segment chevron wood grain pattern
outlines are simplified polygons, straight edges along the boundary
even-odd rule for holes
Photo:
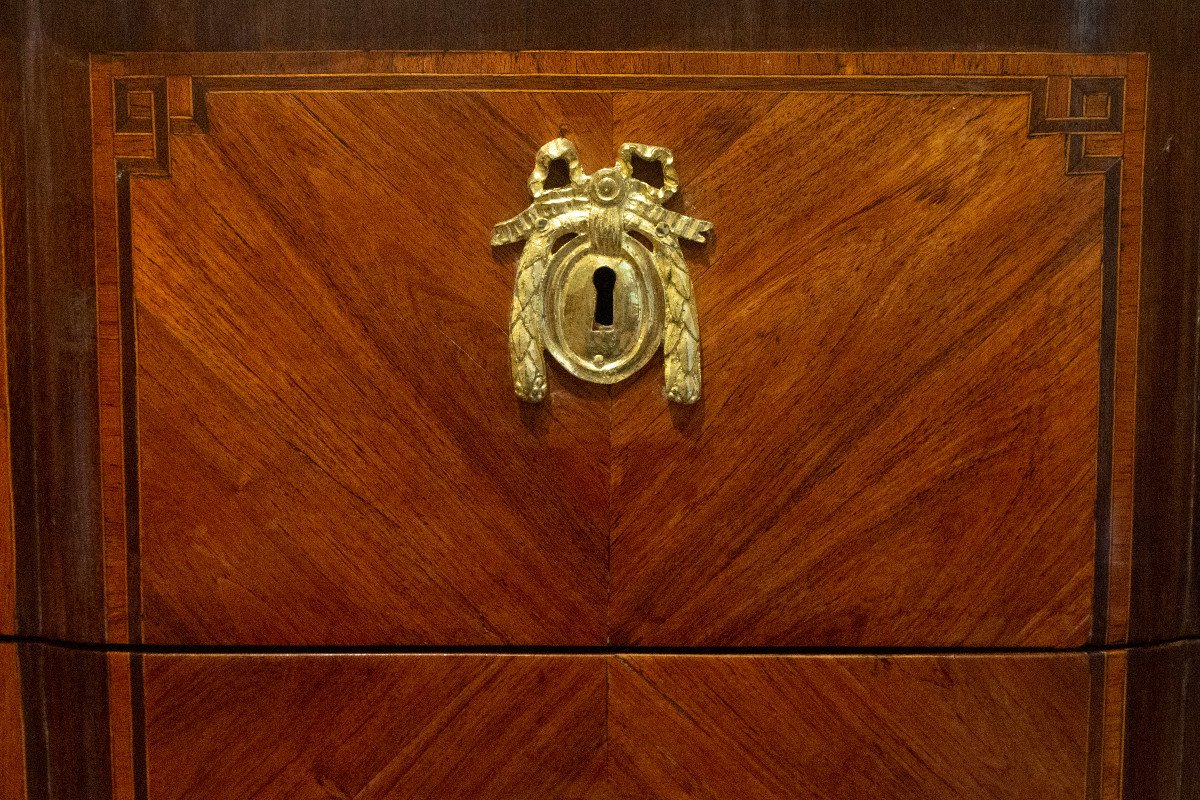
[[[142,608],[147,642],[602,644],[606,598],[607,398],[603,390],[556,377],[548,404],[521,407],[507,383],[506,321],[516,249],[496,260],[485,232],[527,203],[525,179],[533,151],[565,126],[590,160],[609,159],[610,106],[604,97],[545,94],[241,94],[211,96],[209,134],[173,137],[170,181],[140,181],[133,192],[132,219],[137,336]]]
[[[1078,653],[1032,654],[876,656],[658,655],[148,655],[140,657],[145,697],[144,744],[145,800],[184,798],[504,798],[758,800],[802,796],[825,800],[878,796],[906,800],[1015,800],[1032,797],[1120,798],[1121,768],[1108,754],[1121,751],[1124,669],[1104,671],[1104,659]],[[109,698],[115,736],[122,736],[130,698],[123,688]],[[134,797],[129,770],[114,770],[114,797]]]
[[[803,94],[628,94],[615,99],[615,139],[673,143],[687,211],[714,221],[712,246],[692,254],[706,379],[702,405],[682,411],[658,402],[659,376],[651,369],[613,391],[612,634],[617,642],[645,645],[1079,645],[1090,636],[1096,491],[1104,183],[1101,175],[1067,176],[1060,140],[1028,137],[1027,98]]]
[[[170,800],[174,798],[315,800],[329,798],[438,798],[442,800],[554,800],[586,797],[603,773],[605,751],[605,662],[602,657],[433,655],[399,656],[151,656],[145,656],[146,738],[149,800]]]
[[[722,656],[704,657],[633,655],[614,659],[610,676],[610,771],[617,796],[651,800],[686,797],[690,800],[780,800],[802,796],[814,800],[857,800],[868,796],[900,800],[1014,800],[1097,797],[1088,791],[1090,679],[1086,655],[1067,654],[987,656]]]
[[[1123,639],[1128,618],[1137,314],[1141,88],[1111,89],[1144,80],[1144,58],[1029,54],[339,54],[139,54],[93,60],[92,78],[107,637],[112,641],[232,644],[1059,647]],[[710,243],[688,250],[702,327],[706,395],[696,408],[671,408],[660,398],[661,362],[610,391],[577,382],[553,366],[550,403],[534,408],[511,399],[504,328],[516,249],[487,250],[489,226],[524,207],[532,153],[559,133],[574,138],[587,169],[610,163],[623,140],[669,144],[684,185],[672,207],[717,223]]]
[[[24,735],[19,667],[16,644],[11,642],[0,642],[0,798],[25,798],[25,764]]]

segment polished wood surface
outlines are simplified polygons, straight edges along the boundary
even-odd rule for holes
[[[108,653],[106,657],[106,670],[108,705],[108,746],[111,800],[137,800],[145,796],[146,769],[145,764],[144,723],[145,718],[144,699],[143,663],[141,656],[124,653]]]
[[[21,117],[22,135],[0,137],[6,158],[13,157],[22,180],[3,180],[6,218],[30,210],[28,221],[6,227],[5,238],[26,252],[6,255],[10,382],[31,390],[12,393],[14,420],[14,452],[21,544],[23,633],[102,642],[106,635],[99,483],[93,259],[88,236],[62,236],[63,231],[90,230],[93,212],[88,53],[138,51],[459,49],[938,50],[1145,52],[1150,53],[1142,291],[1138,344],[1136,462],[1129,623],[1134,642],[1200,634],[1200,539],[1195,537],[1196,313],[1200,234],[1200,128],[1193,123],[1200,108],[1200,6],[1187,0],[1114,0],[1102,3],[1051,3],[1023,0],[1000,4],[948,4],[935,9],[913,0],[866,0],[855,5],[697,2],[683,15],[677,7],[620,1],[579,6],[565,25],[561,8],[552,4],[448,2],[428,5],[382,0],[365,13],[353,3],[268,0],[134,3],[127,0],[19,0],[1,8],[0,40],[16,42],[14,68],[0,73],[20,84],[17,102],[0,102],[0,113]],[[1188,659],[1179,657],[1160,669],[1162,648],[1136,648],[1145,658],[1130,671],[1130,749],[1125,760],[1125,795],[1143,800],[1185,800],[1197,792],[1195,704],[1185,688]],[[57,784],[33,786],[34,797],[106,797],[107,788],[65,782],[72,769],[94,776],[95,763],[70,757],[86,748],[65,747],[56,754]],[[97,703],[66,703],[62,717],[69,720]]]
[[[25,769],[24,726],[17,647],[16,643],[0,642],[0,797],[15,800],[25,797]]]
[[[131,696],[111,697],[107,672],[108,656],[100,651],[22,642],[18,645],[22,690],[28,790],[28,800],[89,800],[111,797],[110,707],[116,715],[128,712]]]
[[[1118,222],[1137,229],[1138,206],[1120,207],[1120,180],[1137,187],[1140,141],[1140,73],[1121,79],[1138,57],[777,54],[543,54],[514,55],[308,54],[270,57],[136,56],[96,60],[93,71],[101,417],[109,638],[167,644],[521,644],[1067,646],[1125,636],[1092,610],[1093,578],[1124,620],[1131,520],[1104,512],[1098,548],[1093,507],[1128,506],[1134,476],[1110,454],[1132,454],[1132,390],[1137,312],[1137,247],[1120,250],[1122,282],[1116,282]],[[484,250],[490,225],[521,207],[530,154],[560,131],[577,137],[585,164],[608,163],[617,140],[672,142],[684,181],[683,210],[718,222],[714,244],[694,254],[709,388],[699,408],[668,412],[651,369],[609,394],[556,373],[549,407],[519,407],[507,389],[502,328],[514,252]],[[773,180],[752,180],[746,164],[759,164]],[[1108,98],[1097,117],[1086,98]]]
[[[24,162],[19,194],[19,246],[13,251],[6,291],[14,445],[13,460],[20,535],[20,633],[95,642],[104,640],[103,556],[99,513],[96,366],[95,280],[90,179],[91,143],[87,128],[77,126],[90,115],[87,82],[75,80],[86,73],[86,56],[49,45],[37,28],[35,3],[20,1],[4,5],[16,18],[5,34],[19,35],[21,136],[3,136],[5,148],[18,150]]]
[[[1136,487],[1137,445],[1139,336],[1142,322],[1143,262],[1143,222],[1146,175],[1145,131],[1147,112],[1148,60],[1143,56],[1129,61],[1129,79],[1126,83],[1124,133],[1119,153],[1121,158],[1121,181],[1117,202],[1122,210],[1117,232],[1118,250],[1115,257],[1115,329],[1111,332],[1114,350],[1112,415],[1114,422],[1108,463],[1112,486],[1109,507],[1099,511],[1107,526],[1106,596],[1102,600],[1106,610],[1104,641],[1121,642],[1131,639],[1133,570],[1136,536]]]
[[[505,329],[500,324],[511,294],[511,258],[496,263],[479,233],[522,203],[528,155],[562,126],[580,133],[582,147],[593,159],[608,139],[608,108],[602,98],[564,95],[220,94],[209,99],[210,135],[172,137],[170,181],[136,181],[131,205],[136,312],[142,614],[146,642],[602,644],[606,594],[607,398],[597,388],[556,386],[548,408],[522,409],[507,386]],[[464,126],[472,118],[492,118],[492,126]]]
[[[1126,737],[1128,747],[1125,756],[1126,785],[1137,789],[1125,794],[1131,800],[1189,800],[1200,794],[1200,679],[1200,641],[1191,640],[1129,650],[1128,671]]]
[[[12,451],[10,447],[10,426],[6,339],[0,335],[0,635],[16,634],[17,594],[17,559],[12,472]],[[5,251],[5,226],[11,223],[12,219],[3,213],[4,194],[3,185],[6,176],[3,168],[4,162],[0,159],[0,296],[3,292],[6,272],[3,267],[7,262]],[[5,320],[6,306],[0,302],[0,331],[6,330]],[[0,132],[7,130],[0,122]]]
[[[18,381],[14,387],[27,388],[22,381],[31,368],[27,349],[28,339],[19,328],[17,334],[10,337],[8,320],[10,304],[20,320],[23,316],[20,306],[24,293],[9,291],[9,281],[20,282],[24,274],[25,244],[23,126],[20,78],[20,38],[11,32],[0,35],[0,476],[0,636],[16,634],[17,628],[17,566],[13,470],[14,463],[24,467],[27,450],[23,445],[15,459],[11,441],[10,396],[15,395],[22,407],[28,403],[27,392],[10,392],[9,372],[10,356],[9,339],[16,339],[16,345],[10,353],[17,365]],[[18,439],[27,442],[30,431],[20,409],[18,413]],[[0,27],[9,28],[15,21],[11,11],[0,12]],[[28,486],[21,486],[23,499],[29,495]],[[23,505],[22,512],[27,513],[28,507]]]
[[[632,655],[614,659],[610,672],[610,771],[619,797],[792,799],[799,793],[812,800],[975,798],[992,800],[1105,796],[1089,780],[1089,717],[1092,677],[1086,656],[1074,654],[1046,656],[871,656],[815,657],[739,656],[709,657]],[[1108,776],[1118,786],[1119,775]]]
[[[121,688],[110,697],[114,765],[129,763],[130,738],[144,736],[146,791],[136,795],[132,768],[113,769],[113,798],[372,798],[785,798],[803,786],[808,797],[839,800],[872,795],[913,799],[1075,797],[1091,800],[1120,797],[1120,773],[1102,769],[1106,752],[1119,747],[1122,705],[1106,686],[1123,682],[1124,673],[1105,669],[1105,657],[1084,655],[756,656],[625,655],[619,656],[401,655],[153,655],[132,657],[145,693],[145,732],[128,727],[129,697]],[[126,687],[130,655],[110,655],[110,685]]]
[[[584,798],[603,771],[605,751],[605,660],[599,657],[434,655],[416,656],[150,656],[144,657],[148,798],[229,798],[425,798],[500,799]]]
[[[17,396],[40,455],[32,460],[33,444],[17,446],[23,475],[37,475],[18,487],[42,535],[28,537],[29,569],[31,591],[24,593],[26,631],[94,641],[104,638],[96,391],[89,379],[96,361],[92,304],[94,264],[90,239],[57,235],[61,231],[87,229],[93,220],[88,53],[147,51],[548,49],[821,50],[835,63],[837,50],[944,50],[1149,52],[1151,92],[1148,105],[1142,295],[1138,340],[1136,481],[1133,514],[1131,635],[1137,642],[1200,633],[1200,546],[1193,536],[1194,487],[1196,270],[1200,225],[1195,115],[1200,101],[1200,71],[1193,42],[1200,25],[1200,7],[1179,0],[1117,1],[1082,8],[1025,0],[993,7],[947,7],[935,13],[910,0],[869,0],[852,11],[820,5],[786,8],[761,3],[731,7],[703,1],[689,14],[619,2],[577,10],[577,24],[562,25],[556,8],[500,1],[486,6],[454,0],[427,9],[385,0],[366,15],[337,3],[255,0],[235,6],[227,2],[134,4],[124,0],[22,0],[5,7],[4,35],[20,40],[15,50],[23,102],[4,106],[6,111],[22,107],[24,137],[5,137],[5,146],[28,162],[28,185],[16,189],[30,207],[27,254],[16,262],[19,278],[9,282],[10,332],[28,331],[29,358],[14,354],[12,379],[31,388]],[[46,366],[33,375],[27,366],[33,357]],[[267,57],[229,55],[236,63]],[[294,56],[270,55],[280,65]]]
[[[1027,97],[870,96],[829,94],[692,96],[645,93],[616,98],[617,139],[674,143],[689,212],[711,217],[716,233],[693,274],[704,344],[706,393],[702,407],[683,411],[655,402],[660,383],[652,370],[613,390],[612,630],[616,642],[648,645],[1079,645],[1091,636],[1104,194],[1102,175],[1068,176],[1057,138],[1028,138]]]
[[[375,797],[754,798],[792,797],[801,785],[815,798],[855,798],[878,792],[897,798],[1079,797],[1085,800],[1187,800],[1196,785],[1195,742],[1200,742],[1194,674],[1200,650],[1191,642],[1105,653],[1025,653],[885,655],[566,655],[438,654],[217,655],[100,653],[26,644],[22,667],[41,691],[25,707],[39,722],[26,727],[41,755],[30,762],[49,773],[34,780],[31,798],[298,797]]]

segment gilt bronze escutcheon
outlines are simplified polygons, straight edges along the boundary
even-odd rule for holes
[[[515,392],[522,401],[537,402],[545,398],[546,382],[543,350],[548,350],[567,371],[583,380],[605,384],[617,383],[645,366],[661,343],[664,349],[665,397],[677,403],[692,404],[700,397],[701,383],[699,328],[689,272],[679,244],[681,238],[702,243],[711,223],[670,211],[662,206],[679,187],[670,149],[631,143],[622,144],[616,165],[585,175],[572,142],[560,137],[540,148],[529,183],[534,201],[523,213],[494,227],[492,246],[526,240],[516,270],[510,328],[511,367]],[[661,166],[662,186],[654,186],[633,176],[635,157]],[[551,163],[562,161],[570,174],[568,186],[546,189]]]

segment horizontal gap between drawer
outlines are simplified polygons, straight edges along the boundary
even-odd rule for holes
[[[677,647],[612,645],[604,646],[478,645],[335,645],[331,646],[225,645],[165,645],[80,642],[43,637],[0,635],[0,643],[37,644],[84,651],[120,653],[192,655],[417,655],[440,654],[476,655],[579,655],[583,656],[674,655],[710,656],[747,655],[783,656],[798,655],[822,656],[855,655],[878,656],[992,654],[1047,654],[1096,653],[1167,646],[1183,642],[1198,641],[1194,636],[1145,643],[1100,645],[1087,645],[1075,648],[1023,647],[829,647],[814,646],[792,647]]]

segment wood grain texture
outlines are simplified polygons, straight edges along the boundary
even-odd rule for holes
[[[19,39],[9,32],[0,36],[0,177],[0,464],[0,636],[16,633],[17,593],[17,568],[13,482],[10,414],[8,322],[10,281],[21,281],[24,274],[24,246],[25,238],[23,152],[21,146],[23,119],[20,103]],[[18,373],[27,376],[30,366],[22,337],[17,336]],[[7,9],[0,13],[0,26],[7,27],[16,21],[16,14]],[[12,301],[19,315],[21,293]],[[21,430],[26,440],[30,427],[21,424]]]
[[[1131,649],[1128,654],[1127,708],[1124,762],[1124,796],[1130,800],[1190,800],[1200,794],[1200,641],[1192,640],[1157,646]]]
[[[32,376],[25,356],[12,356],[31,390],[17,395],[29,409],[47,408],[44,418],[19,429],[34,432],[41,456],[35,463],[26,447],[26,475],[36,467],[41,490],[33,501],[31,480],[19,486],[33,507],[23,520],[43,519],[47,534],[30,546],[40,548],[47,595],[37,616],[29,602],[28,630],[91,640],[102,635],[98,471],[95,391],[88,375],[95,361],[91,242],[55,232],[86,229],[92,221],[88,53],[136,51],[277,51],[270,54],[222,54],[230,63],[305,58],[282,50],[491,50],[584,49],[611,50],[907,50],[1149,52],[1151,92],[1148,98],[1142,310],[1139,324],[1137,482],[1135,489],[1131,635],[1140,642],[1200,632],[1200,538],[1193,537],[1196,400],[1196,279],[1200,230],[1197,129],[1193,122],[1200,104],[1200,70],[1194,41],[1200,33],[1200,7],[1186,0],[1121,0],[1084,6],[1023,0],[992,6],[953,4],[931,14],[926,4],[909,0],[869,0],[848,11],[843,4],[699,3],[686,15],[674,8],[616,1],[575,10],[575,24],[561,25],[560,9],[502,0],[486,5],[454,0],[430,6],[383,0],[368,15],[346,4],[314,0],[284,3],[274,0],[135,3],[128,0],[21,0],[4,8],[14,18],[3,34],[18,39],[21,87],[27,111],[24,137],[5,137],[5,147],[26,150],[30,211],[28,274],[9,286],[10,326],[29,331],[29,346],[46,368]],[[990,56],[973,52],[959,59],[985,62]]]
[[[833,657],[725,656],[704,657],[632,655],[615,659],[611,668],[610,729],[611,773],[619,797],[765,800],[801,796],[822,800],[885,797],[896,800],[1087,798],[1089,670],[1083,655],[977,657],[973,656]]]
[[[0,797],[15,800],[26,797],[24,734],[24,725],[21,700],[21,689],[17,645],[10,642],[0,642]]]
[[[363,77],[368,85],[372,76],[384,74],[447,76],[487,76],[494,82],[507,77],[542,75],[563,78],[567,76],[650,77],[665,79],[686,75],[735,77],[774,76],[870,76],[1069,75],[1118,76],[1127,73],[1128,53],[1088,54],[1022,52],[815,52],[791,50],[771,52],[612,51],[562,50],[530,48],[515,52],[410,52],[402,51],[348,52],[323,51],[254,53],[188,52],[132,52],[114,56],[97,56],[93,60],[124,65],[123,73],[133,76],[166,75],[230,76],[257,75],[277,77],[347,75]]]
[[[329,0],[306,0],[298,5],[284,0],[254,0],[236,5],[223,0],[166,0],[151,7],[124,0],[105,0],[94,5],[71,0],[43,0],[40,4],[46,34],[62,46],[85,50],[103,41],[111,51],[300,50],[516,50],[545,49],[606,50],[821,50],[825,51],[954,49],[1105,51],[1137,49],[1133,45],[1171,39],[1167,23],[1173,10],[1187,8],[1169,0],[1152,0],[1148,3],[1115,2],[1101,7],[1077,7],[1022,0],[997,10],[955,5],[931,15],[927,5],[907,0],[870,0],[851,9],[829,0],[803,6],[782,6],[763,0],[753,0],[736,9],[712,0],[700,0],[687,15],[674,6],[641,4],[620,0],[580,8],[565,25],[561,9],[501,0],[482,6],[462,0],[449,0],[436,9],[414,6],[402,0],[379,0],[370,16]]]
[[[523,202],[530,153],[562,127],[577,134],[589,161],[606,150],[610,110],[603,98],[556,95],[247,94],[212,94],[210,134],[172,138],[171,181],[138,181],[132,195],[133,292],[136,299],[142,608],[147,642],[601,644],[606,597],[607,397],[600,389],[557,381],[546,407],[522,408],[508,389],[504,317],[509,300],[513,252],[498,263],[488,250],[486,231]]]
[[[39,644],[18,644],[28,769],[27,780],[30,800],[57,800],[61,798],[96,800],[108,800],[111,791],[110,720],[110,688],[107,675],[108,656],[102,652]]]
[[[1152,23],[1149,83],[1155,88],[1148,96],[1143,239],[1143,277],[1139,331],[1136,480],[1133,513],[1135,523],[1131,586],[1131,640],[1141,642],[1200,635],[1200,537],[1194,534],[1200,522],[1198,467],[1200,463],[1200,390],[1200,333],[1197,329],[1200,276],[1200,128],[1185,121],[1200,115],[1200,53],[1191,45],[1200,31],[1200,7],[1189,2],[1172,11],[1161,7],[1163,24]]]
[[[100,510],[103,538],[98,544],[103,551],[104,635],[104,641],[130,642],[130,532],[125,521],[128,497],[125,487],[126,448],[122,416],[126,370],[120,370],[98,388],[98,421],[101,461]],[[118,271],[103,272],[98,269],[95,283],[96,305],[96,347],[99,364],[124,364],[124,349],[130,346],[128,334],[123,335],[120,314],[122,290]],[[107,189],[116,186],[116,165],[114,159],[97,159],[92,162],[95,219],[94,242],[97,253],[118,253],[117,223],[113,193]],[[93,129],[94,149],[113,148],[115,103],[95,103]],[[98,67],[92,71],[92,95],[107,97],[111,92],[111,71]],[[132,567],[136,570],[138,561],[134,557]]]
[[[682,412],[655,401],[659,388],[653,369],[613,389],[612,631],[615,641],[644,645],[1078,645],[1090,637],[1096,472],[1104,187],[1101,176],[1067,176],[1058,140],[1029,137],[1026,98],[827,95],[669,95],[643,93],[620,96],[615,103],[617,139],[674,143],[688,211],[714,220],[715,236],[693,270],[701,322],[707,392],[699,408]]]
[[[1120,772],[1101,771],[1121,749],[1123,653],[1096,660],[1085,655],[758,656],[260,655],[150,655],[144,658],[146,789],[147,800],[189,797],[590,798],[793,798],[798,786],[820,800],[872,796],[937,800],[953,798],[1120,797]],[[114,721],[129,718],[128,695],[122,687],[109,702]],[[114,797],[127,797],[131,780],[114,774]]]
[[[876,794],[900,799],[1074,797],[1086,800],[1185,800],[1194,788],[1194,643],[1098,653],[1027,654],[817,655],[273,655],[99,654],[46,646],[26,646],[27,708],[44,722],[26,729],[50,744],[31,764],[47,768],[50,780],[34,780],[32,797],[144,798],[211,797],[433,797],[692,798],[793,797],[798,786],[814,798],[854,798]]]
[[[1093,794],[1103,800],[1121,800],[1124,796],[1126,737],[1125,717],[1127,712],[1128,666],[1129,651],[1116,649],[1093,657],[1093,671],[1100,669],[1102,678],[1100,691],[1095,690],[1097,679],[1093,673],[1092,726],[1099,719],[1099,736],[1093,735],[1088,755],[1094,770],[1090,780],[1097,787]]]
[[[36,390],[17,394],[14,401],[46,410],[28,429],[38,442],[36,513],[19,518],[29,531],[35,518],[44,522],[41,552],[43,608],[22,618],[26,631],[85,639],[103,636],[95,390],[89,374],[95,361],[91,242],[61,232],[88,229],[92,218],[88,53],[140,50],[520,50],[543,49],[846,50],[1149,51],[1151,91],[1148,100],[1143,271],[1137,391],[1137,485],[1135,489],[1131,637],[1143,641],[1200,633],[1200,537],[1191,536],[1195,524],[1196,285],[1200,239],[1200,128],[1194,122],[1200,110],[1200,6],[1188,0],[1112,0],[1102,3],[1047,3],[1042,0],[943,4],[935,11],[915,0],[865,0],[859,3],[696,2],[684,14],[674,5],[616,1],[578,6],[564,25],[560,6],[499,0],[485,4],[464,0],[427,4],[380,0],[365,14],[359,5],[325,0],[165,0],[151,4],[123,0],[19,0],[4,7],[20,19],[0,27],[0,36],[19,37],[24,101],[0,109],[27,108],[24,136],[1,137],[4,148],[20,148],[28,138],[29,256],[29,273],[8,285],[9,308],[29,300],[29,308],[9,315],[10,332],[25,329],[42,368],[30,375],[30,358],[11,356]],[[1183,747],[1173,732],[1200,718],[1184,703],[1131,736],[1130,797],[1177,800],[1196,794],[1195,746]],[[1182,672],[1150,672],[1130,710],[1166,709],[1160,676]],[[67,796],[98,798],[104,795],[89,787]],[[31,497],[34,480],[25,478],[18,487]],[[22,563],[27,576],[36,558]],[[285,57],[257,54],[247,60]]]
[[[607,635],[617,642],[672,645],[898,645],[1073,646],[1091,636],[1096,495],[1131,497],[1132,470],[1113,473],[1112,351],[1103,303],[1123,304],[1129,331],[1137,320],[1137,281],[1104,288],[1103,253],[1116,250],[1118,200],[1094,165],[1108,163],[1123,122],[1121,81],[1047,81],[1044,72],[1121,75],[1128,57],[778,54],[281,55],[259,60],[217,55],[99,58],[93,70],[96,153],[95,169],[109,638],[147,641],[288,644],[397,643],[602,643],[609,541],[613,590]],[[500,384],[506,352],[490,312],[506,307],[506,270],[462,282],[483,263],[486,226],[518,206],[532,141],[578,130],[585,164],[607,163],[620,140],[672,141],[685,174],[686,211],[721,220],[714,246],[695,254],[710,389],[700,409],[669,414],[648,371],[613,391],[611,427],[604,391],[563,380],[557,408],[519,411]],[[1113,542],[1129,545],[1129,515],[1114,534],[1106,516],[1099,563],[1106,568]],[[748,163],[768,168],[773,179],[741,185]],[[1097,91],[1116,118],[1086,117]],[[1137,339],[1124,336],[1119,357],[1133,370]],[[1132,420],[1129,380],[1120,384],[1123,420]],[[1132,424],[1123,425],[1119,453],[1132,453]],[[1124,275],[1137,277],[1137,248],[1129,248]],[[1064,161],[1061,134],[1084,148]]]
[[[108,734],[111,783],[111,800],[139,800],[144,797],[145,754],[144,743],[144,692],[142,678],[143,665],[141,656],[124,653],[107,653]]]
[[[1113,423],[1111,457],[1112,488],[1109,521],[1106,642],[1124,642],[1129,640],[1132,585],[1136,497],[1134,475],[1136,457],[1137,395],[1138,368],[1137,364],[1141,287],[1143,279],[1142,260],[1142,222],[1145,188],[1145,145],[1147,64],[1145,55],[1131,57],[1128,66],[1130,78],[1126,83],[1123,141],[1121,145],[1121,182],[1119,202],[1122,213],[1118,235],[1119,246],[1116,281],[1116,302],[1114,328]]]
[[[10,426],[7,372],[7,350],[5,337],[0,337],[0,635],[13,635],[16,631],[17,601],[17,568],[15,520],[13,500],[12,453],[10,446]],[[2,268],[7,262],[4,247],[4,231],[7,220],[0,205],[0,296],[4,292],[6,271]],[[5,305],[0,302],[0,331],[5,330]],[[3,204],[3,187],[4,173],[0,170],[0,204]]]
[[[25,117],[23,147],[25,178],[21,199],[27,224],[17,279],[10,283],[9,339],[13,344],[13,418],[21,438],[15,442],[22,559],[21,633],[55,638],[104,641],[103,559],[99,504],[96,378],[94,254],[92,240],[91,141],[87,126],[77,127],[75,114],[89,108],[86,57],[51,45],[42,37],[33,3],[15,3],[21,34],[21,96]]]
[[[446,798],[506,800],[585,797],[602,771],[605,748],[605,662],[598,657],[428,655],[424,656],[147,656],[145,660],[146,736],[149,775],[148,798],[264,798]]]

